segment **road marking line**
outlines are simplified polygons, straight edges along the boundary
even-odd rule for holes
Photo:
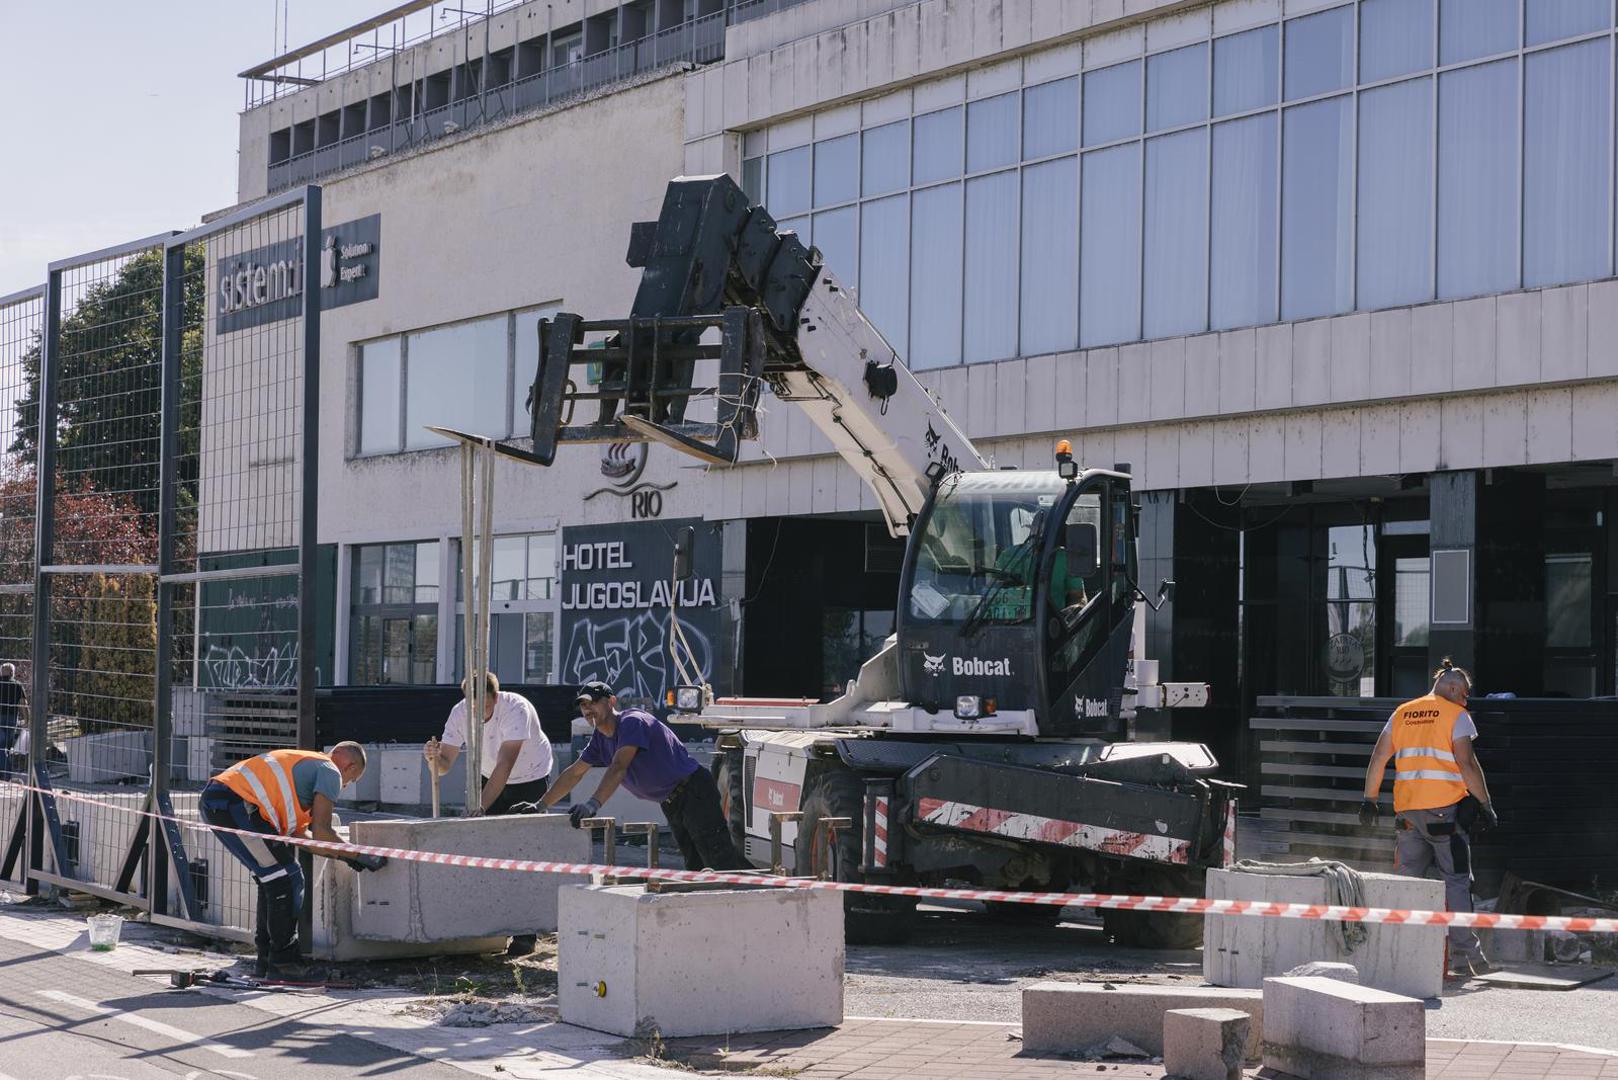
[[[224,1044],[211,1041],[201,1036],[161,1022],[137,1015],[116,1010],[87,999],[55,990],[36,991],[41,996],[98,1015],[108,1017],[187,1044],[193,1044],[227,1058],[245,1058],[254,1056],[251,1052]]]

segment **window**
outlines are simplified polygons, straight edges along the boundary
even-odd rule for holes
[[[1526,42],[1530,46],[1606,29],[1612,25],[1612,6],[1609,0],[1526,0]]]
[[[1135,340],[1140,334],[1140,284],[1141,154],[1139,144],[1129,144],[1086,154],[1082,165],[1080,343],[1083,348]]]
[[[1509,290],[1517,285],[1518,155],[1516,141],[1500,135],[1515,128],[1517,123],[1517,60],[1508,60],[1446,72],[1440,76],[1438,150],[1438,296],[1447,299]]]
[[[1141,65],[1138,60],[1110,67],[1089,72],[1084,76],[1083,127],[1083,144],[1089,147],[1141,134]]]
[[[1145,145],[1145,222],[1143,335],[1150,338],[1205,330],[1208,317],[1208,132],[1202,127],[1148,140]]]
[[[1433,59],[1433,9],[1429,3],[1411,3],[1407,0],[1363,0],[1360,7],[1360,77],[1363,82],[1372,82],[1431,68]]]
[[[1208,49],[1206,44],[1198,44],[1155,55],[1149,58],[1147,64],[1146,115],[1146,131],[1152,132],[1208,119]]]
[[[827,268],[848,288],[858,289],[857,245],[858,241],[858,206],[848,206],[836,210],[817,213],[813,218],[812,229],[813,243],[821,252]]]
[[[1518,45],[1519,0],[1440,0],[1440,63],[1446,65],[1498,54],[1516,49]],[[1552,0],[1558,7],[1566,0]]]
[[[958,183],[917,191],[913,197],[913,219],[911,231],[911,366],[918,369],[946,366],[961,363],[961,320],[963,257],[962,186]]]
[[[1070,152],[1077,149],[1079,134],[1079,80],[1075,77],[1028,88],[1023,94],[1023,158],[1027,161]]]
[[[439,586],[439,544],[435,541],[356,546],[353,550],[350,620],[349,682],[355,685],[435,683]]]
[[[969,180],[966,185],[965,277],[964,288],[964,359],[967,363],[1008,358],[1017,354],[1018,306],[1018,200],[1019,178],[1015,169]]]
[[[1213,126],[1213,158],[1210,275],[1211,327],[1218,330],[1270,322],[1276,318],[1277,126],[1275,113],[1266,113]]]
[[[1344,312],[1352,306],[1352,249],[1351,245],[1353,132],[1352,97],[1343,96],[1287,109],[1284,120],[1285,153],[1282,200],[1282,317],[1288,320]]]
[[[556,532],[495,536],[491,553],[490,663],[501,681],[513,683],[546,683],[554,680],[556,653],[555,631],[560,601],[557,589],[558,540]],[[464,670],[464,628],[465,610],[460,545],[455,542],[455,653],[452,661],[456,680]]]
[[[861,185],[862,193],[867,196],[886,194],[906,187],[909,183],[910,149],[910,124],[904,120],[865,131],[862,136]]]
[[[858,288],[861,308],[891,346],[902,356],[910,357],[908,330],[908,292],[910,285],[909,239],[909,197],[903,194],[866,203],[861,207]]]
[[[1359,98],[1360,113],[1358,175],[1358,307],[1377,308],[1428,300],[1432,295],[1431,276],[1433,103],[1430,77],[1364,91]]]
[[[1292,20],[1285,24],[1285,98],[1290,101],[1332,92],[1349,86],[1354,78],[1354,8],[1347,6]]]
[[[858,134],[851,134],[816,144],[814,152],[814,205],[818,207],[850,202],[857,198],[860,184],[859,155],[860,147]]]
[[[1592,643],[1592,558],[1588,553],[1547,555],[1545,563],[1546,648],[1589,648]]]
[[[1395,585],[1393,642],[1395,646],[1426,647],[1429,639],[1429,566],[1427,558],[1397,558],[1395,562]]]
[[[1078,343],[1078,158],[1070,156],[1027,167],[1022,171],[1022,216],[1021,331],[1020,352],[1026,356],[1070,350]]]
[[[963,160],[964,138],[962,127],[962,110],[959,106],[917,117],[914,122],[914,182],[918,185],[956,177],[961,174]]]
[[[1019,99],[1015,92],[970,103],[967,113],[967,171],[972,173],[1018,163],[1020,154],[1020,126],[1018,122]]]
[[[1272,25],[1217,39],[1214,44],[1214,112],[1217,117],[1274,105],[1278,99],[1279,83],[1278,28]]]
[[[811,147],[804,147],[769,155],[767,162],[766,199],[770,213],[779,220],[807,211],[811,205],[812,167]]]
[[[529,424],[524,402],[537,369],[539,321],[556,313],[554,307],[532,309],[428,329],[360,345],[356,451],[361,455],[383,454],[451,445],[451,441],[425,430],[428,424],[502,438],[512,434],[527,436]]]
[[[1607,182],[1613,124],[1608,101],[1612,45],[1605,38],[1532,54],[1526,58],[1524,93],[1523,285],[1530,287],[1564,283],[1604,276],[1609,272],[1608,242],[1610,197]]]

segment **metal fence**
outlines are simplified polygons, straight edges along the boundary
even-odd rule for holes
[[[256,890],[210,835],[183,824],[197,819],[197,793],[211,775],[246,756],[274,747],[313,745],[314,672],[301,663],[313,636],[314,486],[318,400],[319,190],[311,187],[276,197],[189,232],[164,235],[52,264],[45,287],[0,300],[0,391],[6,392],[5,461],[0,487],[0,660],[16,663],[27,694],[9,692],[0,677],[0,722],[14,696],[27,731],[26,756],[8,755],[9,779],[32,781],[32,796],[18,783],[0,784],[0,836],[5,842],[7,880],[86,892],[139,907],[158,921],[249,939]]]

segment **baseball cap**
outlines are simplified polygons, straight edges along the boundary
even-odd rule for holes
[[[592,680],[579,687],[576,696],[576,701],[589,701],[594,702],[608,699],[615,695],[615,691],[605,682],[598,680]]]

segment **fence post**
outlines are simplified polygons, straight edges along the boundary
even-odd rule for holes
[[[49,638],[51,581],[40,568],[50,562],[54,544],[54,482],[57,408],[56,355],[60,326],[61,271],[53,268],[47,274],[40,356],[36,448],[36,487],[34,569],[34,611],[29,749],[27,763],[29,782],[38,785],[45,767],[50,700]],[[36,793],[29,798],[27,863],[24,871],[27,893],[37,894],[39,886],[27,873],[43,869],[46,834],[51,830],[45,816],[44,797]],[[59,836],[50,837],[60,854]]]
[[[185,244],[164,247],[160,404],[158,558],[154,692],[152,772],[148,808],[167,814],[173,754],[172,671],[174,584],[168,579],[176,570],[173,549],[177,537],[176,488],[179,463],[179,398],[182,382],[182,352],[184,312],[184,264]],[[171,822],[162,822],[148,829],[146,853],[147,898],[152,913],[168,914],[169,853],[166,839]],[[189,867],[179,866],[180,873],[188,875]]]
[[[303,197],[303,287],[301,441],[302,459],[299,518],[298,644],[297,681],[297,746],[301,749],[318,749],[315,710],[315,666],[312,655],[317,637],[317,544],[320,335],[320,299],[322,231],[321,187],[307,185]],[[305,902],[299,918],[299,939],[306,947],[313,938],[313,902]],[[306,848],[298,855],[307,881],[313,886],[312,858]]]

